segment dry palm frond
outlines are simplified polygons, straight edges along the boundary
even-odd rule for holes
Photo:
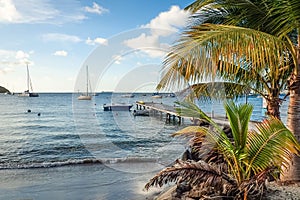
[[[234,185],[237,183],[229,177],[224,173],[220,167],[214,166],[204,162],[205,161],[200,161],[196,162],[192,161],[187,161],[183,162],[178,160],[173,166],[165,169],[160,172],[148,182],[144,187],[148,190],[152,186],[161,186],[170,182],[174,182],[178,183],[180,181],[184,181],[188,184],[192,186],[198,185],[200,184],[204,184],[210,187],[214,187],[220,191],[222,190],[223,184],[228,183]]]
[[[236,199],[240,199],[248,196],[251,196],[251,198],[257,197],[261,198],[266,188],[265,183],[265,182],[272,172],[273,171],[277,169],[274,167],[270,167],[272,168],[268,168],[253,176],[250,180],[246,180],[241,183],[238,189],[239,192],[235,196]]]

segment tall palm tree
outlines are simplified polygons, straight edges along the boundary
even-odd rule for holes
[[[198,0],[186,8],[197,14],[202,17],[207,15],[209,20],[199,20],[185,31],[180,39],[173,47],[170,53],[166,58],[164,64],[166,72],[158,87],[164,87],[169,85],[174,80],[178,80],[178,84],[184,81],[199,81],[210,74],[214,77],[220,75],[224,77],[232,75],[230,79],[237,77],[240,68],[248,70],[250,65],[252,70],[259,72],[266,70],[265,75],[268,75],[269,80],[265,83],[261,80],[264,85],[268,85],[267,89],[268,94],[266,98],[270,108],[278,106],[278,96],[279,84],[288,84],[290,96],[290,101],[287,125],[299,140],[300,134],[300,126],[296,126],[300,121],[300,50],[299,46],[300,42],[300,6],[298,0],[265,0],[257,1],[241,0],[237,1],[227,0]],[[300,168],[296,170],[296,166],[300,166],[300,159],[295,159],[289,174],[285,174],[285,180],[300,180]],[[252,73],[250,76],[246,73],[242,73],[241,77],[249,85],[248,78],[252,79],[259,78]],[[288,82],[286,78],[286,73],[292,72]],[[215,22],[219,24],[209,24],[203,22]],[[285,78],[278,79],[283,73]],[[230,25],[221,25],[221,23]]]
[[[199,151],[209,145],[211,147],[211,152],[214,152],[213,156],[202,156],[201,160],[196,162],[191,160],[185,161],[179,161],[172,166],[165,169],[159,173],[146,184],[146,190],[151,186],[162,185],[173,181],[177,182],[184,181],[192,186],[196,186],[204,188],[213,188],[214,193],[205,195],[213,195],[217,194],[234,197],[234,199],[247,199],[248,194],[262,195],[267,175],[278,170],[282,165],[287,167],[292,154],[297,153],[300,149],[300,145],[292,134],[279,119],[275,118],[267,120],[260,124],[257,124],[257,130],[248,130],[249,122],[253,108],[250,104],[236,105],[231,101],[225,104],[225,108],[231,127],[233,138],[229,138],[221,128],[193,103],[185,102],[180,104],[183,108],[179,109],[179,113],[185,116],[198,117],[208,122],[212,127],[207,127],[195,126],[187,127],[175,134],[182,135],[191,136],[193,140],[203,144]],[[218,163],[212,158],[221,155],[223,163]]]

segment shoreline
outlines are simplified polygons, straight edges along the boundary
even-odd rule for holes
[[[123,199],[134,200],[151,199],[162,191],[162,189],[153,188],[147,192],[143,189],[148,180],[158,172],[139,172],[135,173],[131,172],[126,172],[114,169],[101,164],[83,164],[71,166],[73,165],[49,168],[14,169],[0,170],[0,199],[4,199],[49,200],[55,199],[62,200],[80,200],[85,199],[94,200]],[[145,166],[140,163],[129,163],[121,166],[118,162],[119,169],[125,168],[138,169],[145,168]],[[152,166],[148,162],[149,170]]]

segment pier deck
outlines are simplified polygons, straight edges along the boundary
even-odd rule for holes
[[[166,119],[170,121],[172,116],[174,121],[176,119],[174,118],[178,118],[180,124],[184,118],[190,118],[186,116],[181,116],[176,112],[176,108],[179,108],[174,105],[173,106],[160,103],[151,102],[147,102],[137,101],[136,104],[136,109],[139,110],[147,109],[152,110],[156,112],[165,113],[166,115]],[[211,117],[217,124],[226,125],[224,124],[229,125],[229,123],[228,119],[224,116],[215,116],[213,112],[211,113],[207,113],[207,115],[211,116]],[[250,121],[249,126],[250,129],[256,129],[256,124],[259,122],[257,121]]]
[[[137,101],[136,104],[136,109],[139,110],[147,109],[151,110],[155,112],[165,113],[166,115],[166,119],[169,120],[173,117],[173,119],[178,118],[179,122],[181,122],[181,121],[184,116],[180,116],[176,111],[176,107],[177,108],[175,105],[173,106],[168,105],[160,103],[150,102],[145,102]]]

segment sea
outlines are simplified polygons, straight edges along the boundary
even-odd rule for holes
[[[53,167],[91,162],[96,163],[124,162],[127,158],[131,163],[135,160],[138,162],[149,159],[166,163],[173,161],[184,148],[177,138],[171,137],[173,133],[189,124],[189,119],[180,124],[176,121],[168,121],[162,116],[133,116],[131,111],[103,111],[103,104],[120,103],[133,104],[132,110],[136,109],[135,101],[155,102],[173,105],[179,99],[166,96],[160,99],[153,99],[150,94],[138,93],[132,98],[124,98],[122,94],[104,93],[97,94],[91,101],[77,101],[78,94],[68,93],[42,93],[36,98],[19,97],[15,95],[0,95],[0,169],[21,168]],[[262,99],[257,96],[249,96],[247,101],[255,106],[251,120],[259,121],[265,118],[265,110],[262,104]],[[224,116],[223,102],[198,102],[200,108],[206,112],[218,116]],[[284,102],[281,108],[282,121],[286,121],[288,103]],[[246,98],[240,98],[238,102],[243,103]]]
[[[180,158],[182,154],[188,147],[186,139],[171,136],[177,131],[191,124],[191,120],[187,118],[179,123],[178,119],[167,121],[164,115],[144,116],[133,116],[132,111],[136,108],[135,101],[154,102],[172,105],[183,99],[165,94],[162,99],[153,99],[150,93],[135,93],[133,98],[124,98],[122,93],[101,92],[90,101],[77,101],[78,93],[40,93],[39,97],[31,98],[14,95],[0,95],[0,172],[6,170],[5,175],[10,169],[16,173],[20,170],[25,173],[32,173],[31,169],[38,169],[49,168],[53,169],[65,166],[87,165],[92,166],[107,166],[119,172],[134,173],[145,173],[157,171],[173,163],[176,159]],[[247,96],[247,102],[255,106],[251,120],[259,121],[265,118],[265,111],[261,97],[255,96]],[[198,101],[199,107],[211,115],[218,116],[224,116],[223,103],[218,101],[210,102]],[[103,111],[103,105],[111,103],[127,103],[134,104],[130,111]],[[135,163],[141,166],[145,163],[156,163],[150,167],[142,167],[138,169],[129,167],[121,167],[125,164]],[[281,107],[281,115],[284,122],[286,120],[288,101],[284,101]],[[242,97],[236,100],[240,103],[245,103],[246,97]],[[7,181],[11,178],[7,175]]]

